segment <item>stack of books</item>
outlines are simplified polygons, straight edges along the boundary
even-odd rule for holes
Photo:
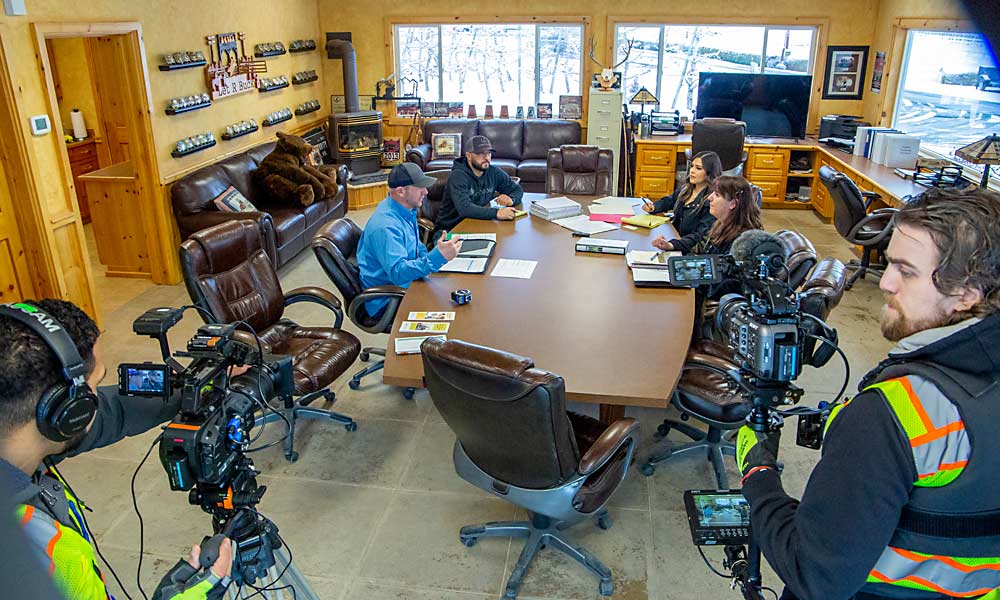
[[[532,202],[529,212],[533,215],[550,221],[571,217],[582,214],[582,206],[578,203],[565,197],[556,197]]]

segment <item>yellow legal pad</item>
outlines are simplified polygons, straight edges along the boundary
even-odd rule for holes
[[[668,218],[663,216],[645,214],[647,215],[637,215],[630,217],[622,218],[621,222],[624,223],[651,229],[668,222]]]

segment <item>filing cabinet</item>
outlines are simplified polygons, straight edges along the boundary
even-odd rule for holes
[[[613,156],[612,195],[617,195],[622,129],[622,93],[617,90],[607,92],[591,89],[589,100],[587,127],[587,144],[612,150]]]

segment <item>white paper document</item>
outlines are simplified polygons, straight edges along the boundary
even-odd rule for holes
[[[421,354],[420,345],[427,339],[435,338],[444,341],[448,338],[444,335],[434,335],[430,336],[423,336],[400,338],[395,338],[395,353],[398,355],[417,354]]]
[[[642,199],[627,197],[608,196],[594,201],[589,207],[591,214],[634,214],[633,207],[642,203]]]
[[[480,273],[485,270],[488,258],[477,258],[458,257],[448,262],[438,270],[441,272],[474,273]]]
[[[454,235],[458,236],[462,240],[490,240],[495,242],[497,239],[497,233],[459,233]]]
[[[576,216],[552,221],[552,223],[559,225],[570,230],[590,234],[590,235],[618,229],[618,227],[609,223],[597,221],[591,221],[587,215],[578,215]]]
[[[538,261],[505,259],[499,259],[490,276],[517,278],[526,279],[530,279]]]
[[[668,259],[673,256],[680,256],[683,254],[678,251],[653,251],[631,250],[626,255],[626,262],[628,267],[634,268],[668,269]]]
[[[419,312],[409,312],[408,321],[453,321],[455,318],[455,312],[449,311],[423,311]]]
[[[399,332],[404,333],[447,333],[450,326],[450,322],[418,322],[404,321],[401,325]]]
[[[671,283],[669,270],[661,269],[656,269],[634,268],[632,272],[634,284],[640,287],[647,286],[667,286]]]

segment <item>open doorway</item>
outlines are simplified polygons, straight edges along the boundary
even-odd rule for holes
[[[83,23],[77,28],[70,24],[39,25],[35,25],[43,60],[53,117],[53,129],[66,140],[60,144],[66,180],[75,194],[74,205],[81,217],[90,255],[96,299],[103,313],[109,313],[147,291],[156,281],[164,282],[164,248],[173,248],[169,226],[160,227],[163,218],[149,113],[149,90],[138,24],[107,24],[107,28]]]

